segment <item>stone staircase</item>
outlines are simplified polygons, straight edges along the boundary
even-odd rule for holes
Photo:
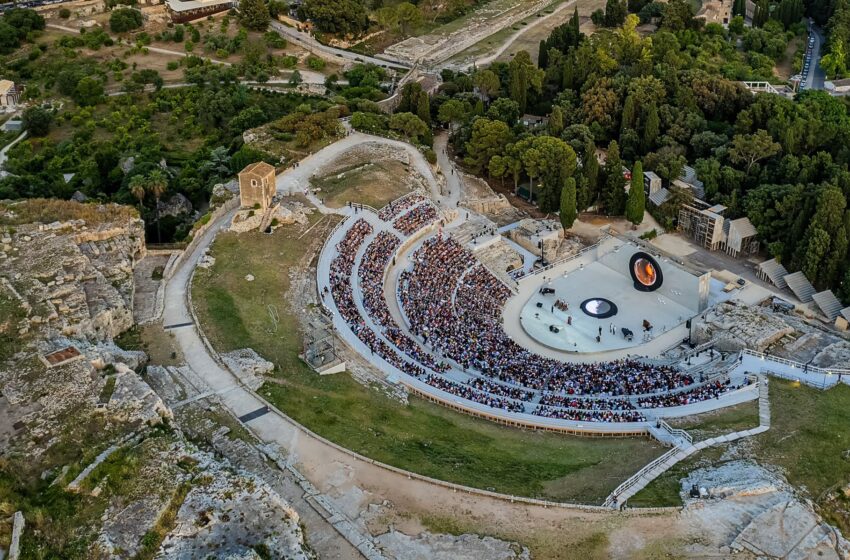
[[[677,463],[708,447],[763,433],[770,428],[771,418],[767,376],[757,377],[759,396],[759,426],[751,429],[731,433],[701,441],[694,444],[690,435],[686,431],[672,428],[662,420],[649,429],[651,435],[663,444],[674,446],[670,450],[645,466],[615,489],[606,499],[602,506],[613,508],[622,508],[628,499],[636,494],[650,483]]]

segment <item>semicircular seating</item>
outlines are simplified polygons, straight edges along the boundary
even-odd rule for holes
[[[591,363],[567,363],[540,356],[516,344],[502,329],[502,308],[512,292],[453,239],[437,235],[426,240],[411,256],[412,267],[400,273],[397,298],[412,337],[396,322],[385,300],[384,281],[388,265],[403,241],[393,231],[409,235],[438,218],[431,202],[400,205],[384,215],[379,232],[363,217],[352,223],[337,246],[330,268],[330,292],[342,318],[371,354],[381,358],[392,366],[442,392],[498,410],[580,422],[638,422],[647,420],[641,410],[680,406],[714,398],[735,388],[728,381],[704,383],[673,367],[631,360]],[[435,213],[427,212],[399,226],[399,221],[421,208],[431,208]],[[366,316],[361,315],[356,296]]]

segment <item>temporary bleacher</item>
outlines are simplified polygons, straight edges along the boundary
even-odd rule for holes
[[[784,278],[789,274],[786,268],[775,258],[763,262],[758,265],[758,274],[759,278],[770,282],[778,288],[783,289],[787,287],[788,285]]]
[[[826,290],[812,295],[813,299],[817,306],[830,321],[834,321],[841,312],[843,306],[831,290]]]
[[[790,289],[801,302],[806,303],[812,302],[815,289],[802,271],[799,271],[785,276],[784,279]]]

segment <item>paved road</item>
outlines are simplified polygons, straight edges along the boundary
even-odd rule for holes
[[[270,21],[270,27],[288,40],[308,50],[324,54],[328,56],[340,59],[344,62],[357,62],[372,63],[380,66],[384,66],[406,68],[410,68],[412,65],[406,62],[390,58],[379,58],[360,54],[322,44],[311,35],[300,31],[277,21]]]
[[[23,140],[27,137],[28,133],[27,131],[23,131],[20,135],[0,150],[0,178],[7,176],[8,174],[4,169],[5,164],[8,158],[8,151],[15,145],[19,142]]]
[[[806,89],[824,89],[824,85],[826,78],[824,71],[819,64],[822,54],[823,47],[825,47],[826,39],[819,27],[813,25],[810,30],[815,40],[813,47],[809,72],[804,81]]]

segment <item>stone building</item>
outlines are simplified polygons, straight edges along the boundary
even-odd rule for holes
[[[247,166],[238,174],[241,205],[243,207],[253,207],[258,205],[261,210],[265,211],[270,207],[276,191],[275,168],[270,164],[263,162],[257,162]]]

